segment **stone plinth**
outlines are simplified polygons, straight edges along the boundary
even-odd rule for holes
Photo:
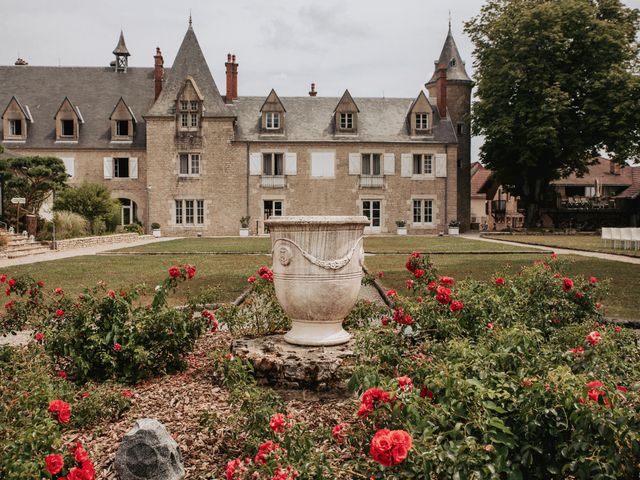
[[[352,354],[352,342],[336,346],[312,347],[306,347],[294,345],[285,341],[282,334],[256,338],[235,340],[232,345],[232,353],[248,361],[253,365],[256,377],[269,384],[292,388],[307,388],[321,390],[338,386],[346,379],[345,362]]]

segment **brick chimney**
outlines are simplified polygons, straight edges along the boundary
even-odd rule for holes
[[[620,175],[621,171],[620,165],[616,162],[612,160],[609,160],[610,164],[610,174],[615,175]]]
[[[156,48],[156,53],[154,56],[154,73],[155,95],[155,99],[157,99],[162,91],[163,83],[164,70],[163,63],[163,57],[161,51],[159,47]]]
[[[238,97],[237,89],[238,73],[238,63],[236,63],[236,56],[229,53],[227,57],[227,62],[225,63],[226,71],[226,97],[225,99],[227,103],[230,103]]]
[[[317,96],[316,85],[315,83],[311,83],[311,88],[309,92],[309,96],[313,97]]]
[[[442,63],[437,65],[436,76],[437,74],[436,85],[437,107],[441,118],[446,118],[447,114],[447,68],[446,64]]]

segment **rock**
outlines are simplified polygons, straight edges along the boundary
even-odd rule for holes
[[[155,419],[140,419],[124,437],[116,453],[115,464],[117,475],[120,480],[140,480],[144,479],[165,480],[176,480],[184,478],[185,472],[177,443],[171,437],[162,423]]]

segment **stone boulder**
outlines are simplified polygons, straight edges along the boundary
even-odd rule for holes
[[[144,479],[165,480],[174,480],[183,479],[185,475],[182,459],[177,443],[173,440],[162,423],[155,419],[140,419],[124,437],[118,449],[115,459],[115,467],[117,475],[120,480],[140,480]]]

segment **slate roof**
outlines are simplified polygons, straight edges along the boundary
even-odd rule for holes
[[[62,149],[89,148],[122,149],[122,144],[111,144],[111,124],[109,118],[121,96],[136,116],[135,134],[131,147],[146,147],[146,125],[142,117],[149,109],[154,99],[154,87],[153,68],[143,68],[129,67],[126,73],[117,73],[111,67],[51,67],[29,66],[0,66],[0,108],[4,109],[14,95],[30,111],[33,121],[28,123],[28,134],[26,143],[5,142],[5,146],[17,150],[24,148],[49,148]],[[81,111],[84,121],[80,126],[79,142],[75,144],[55,143],[55,125],[54,116],[66,96]]]
[[[187,31],[169,72],[165,71],[165,82],[161,93],[154,105],[148,113],[149,116],[171,116],[175,114],[176,99],[188,76],[192,77],[204,98],[204,106],[203,117],[224,117],[233,116],[233,111],[224,102],[215,83],[191,24]]]
[[[561,186],[589,186],[594,185],[597,178],[602,186],[632,186],[632,167],[627,167],[621,168],[619,174],[610,174],[610,167],[611,161],[605,158],[599,157],[599,162],[589,167],[589,172],[582,177],[573,174],[563,179],[552,181],[551,184]]]
[[[452,34],[451,27],[450,27],[442,49],[439,59],[434,62],[436,66],[439,64],[447,64],[447,80],[473,82],[466,71],[464,62],[460,54]],[[435,82],[437,79],[437,71],[434,71],[433,75],[427,84],[428,85]]]
[[[234,101],[233,107],[237,115],[237,141],[309,142],[334,142],[338,143],[359,142],[404,142],[427,143],[457,143],[457,138],[450,120],[440,118],[436,110],[434,111],[433,136],[410,136],[407,123],[407,115],[414,100],[413,98],[353,98],[360,110],[357,121],[358,131],[357,135],[335,134],[334,123],[335,119],[334,111],[340,97],[306,97],[279,97],[286,110],[284,125],[284,134],[276,135],[263,134],[261,130],[261,116],[260,109],[264,102],[265,97],[240,97]]]

